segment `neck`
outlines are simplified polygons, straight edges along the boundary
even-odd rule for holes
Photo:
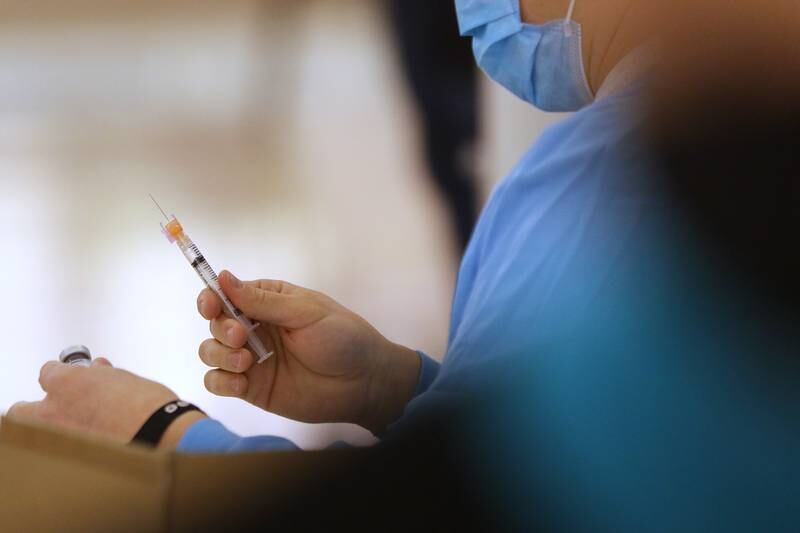
[[[602,12],[597,3],[579,2],[575,17],[578,22],[585,20],[599,20],[598,17],[608,20],[610,24],[584,24],[585,30],[583,51],[587,77],[592,91],[596,94],[615,67],[631,52],[646,40],[644,19],[639,7],[640,1],[621,2],[613,9],[605,2]],[[580,10],[582,3],[585,9]]]

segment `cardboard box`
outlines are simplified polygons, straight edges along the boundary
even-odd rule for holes
[[[351,467],[359,456],[359,452],[289,452],[230,455],[187,455],[154,451],[137,447],[116,445],[99,439],[59,432],[43,427],[3,419],[0,425],[0,532],[28,531],[191,532],[212,530],[229,531],[235,524],[263,520],[265,529],[269,527],[269,519],[310,486]]]

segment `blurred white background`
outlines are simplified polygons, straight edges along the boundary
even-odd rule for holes
[[[208,335],[207,324],[196,314],[195,299],[201,287],[180,253],[159,234],[160,216],[146,195],[151,192],[167,210],[176,213],[217,270],[228,268],[244,278],[279,278],[324,291],[367,318],[393,340],[443,356],[458,257],[440,200],[426,178],[419,152],[414,111],[398,70],[380,3],[373,0],[261,1],[12,1],[2,3],[0,22],[0,270],[6,289],[0,317],[3,338],[0,413],[17,400],[42,397],[36,381],[39,367],[68,344],[83,343],[120,366],[166,384],[240,433],[286,435],[305,447],[319,447],[339,438],[363,444],[372,441],[367,432],[347,426],[306,426],[272,416],[237,401],[215,398],[205,391],[197,347]],[[487,192],[533,141],[548,119],[486,82],[481,166]]]

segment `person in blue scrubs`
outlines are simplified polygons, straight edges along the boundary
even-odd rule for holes
[[[283,344],[284,354],[263,368],[252,368],[252,357],[241,349],[245,338],[234,322],[220,316],[219,301],[207,292],[201,294],[200,313],[211,321],[215,337],[201,347],[201,358],[214,369],[206,380],[212,393],[242,397],[282,416],[313,422],[340,421],[357,423],[382,436],[415,419],[416,414],[461,399],[489,368],[503,364],[498,347],[505,339],[552,334],[552,305],[581,307],[583,298],[562,281],[575,269],[586,267],[582,255],[592,251],[606,259],[585,276],[598,284],[620,250],[626,227],[636,225],[647,203],[648,167],[639,147],[636,111],[651,59],[631,34],[627,53],[592,89],[592,78],[584,68],[582,38],[601,40],[600,30],[586,38],[576,19],[614,20],[607,12],[603,18],[588,2],[578,11],[576,3],[550,2],[554,14],[562,6],[562,16],[540,25],[524,24],[523,15],[534,19],[538,11],[521,12],[516,1],[465,1],[456,2],[462,34],[473,36],[477,62],[489,75],[530,103],[548,111],[574,111],[578,112],[546,133],[494,193],[463,260],[455,297],[448,351],[441,366],[431,358],[385,341],[350,313],[323,296],[288,284],[265,281],[241,285],[229,272],[221,276],[225,290],[246,314],[282,329],[272,336]],[[271,437],[241,439],[212,419],[195,423],[183,436],[178,449],[188,452],[233,451],[293,448],[292,443]],[[607,213],[618,219],[620,227],[600,226],[598,213]],[[364,376],[364,368],[387,365],[384,371]],[[520,306],[537,311],[520,319]],[[237,356],[244,358],[238,365],[228,361]],[[309,379],[309,385],[298,385],[298,379]],[[533,299],[520,301],[522,294],[530,294]]]
[[[624,248],[625,235],[638,225],[655,193],[649,189],[651,173],[639,148],[639,103],[646,86],[651,57],[643,46],[648,36],[649,4],[628,0],[598,2],[557,0],[456,0],[461,34],[471,37],[478,65],[492,78],[527,102],[544,110],[576,113],[548,130],[493,193],[463,260],[455,295],[448,350],[441,365],[424,354],[389,341],[361,318],[322,294],[279,281],[241,282],[228,272],[220,276],[225,291],[244,313],[266,325],[260,333],[277,346],[276,356],[259,366],[245,347],[246,334],[236,322],[224,317],[218,300],[207,291],[197,301],[201,315],[210,321],[214,338],[202,343],[199,357],[213,369],[205,376],[208,389],[215,394],[240,398],[273,413],[304,422],[347,422],[361,425],[379,436],[389,436],[429,407],[461,398],[475,385],[483,385],[488,368],[504,364],[501,346],[524,339],[547,339],[565,314],[576,313],[588,302],[585,291],[601,284]],[[50,363],[42,371],[42,382],[49,396],[42,402],[14,406],[12,415],[42,418],[73,427],[92,421],[85,429],[128,441],[153,411],[175,397],[169,389],[111,368],[103,359],[88,371]],[[272,437],[243,439],[196,411],[175,420],[161,440],[161,446],[192,452],[294,449],[292,442]],[[81,393],[69,410],[58,407],[66,394],[53,389],[73,380],[88,380],[68,388]],[[74,405],[103,410],[110,406],[108,415],[88,415]],[[582,284],[567,283],[579,273],[584,278]],[[122,399],[138,397],[133,406]]]
[[[800,347],[797,231],[799,215],[797,105],[800,77],[786,84],[787,44],[796,42],[796,17],[771,17],[788,27],[747,33],[761,6],[728,26],[721,10],[685,19],[697,21],[683,45],[671,83],[659,121],[675,136],[654,152],[653,123],[643,100],[652,92],[653,51],[645,46],[648,16],[641,12],[657,1],[457,0],[461,32],[472,37],[477,62],[491,77],[530,103],[544,109],[576,112],[548,130],[495,190],[467,250],[458,279],[448,349],[442,363],[386,339],[365,321],[322,294],[278,281],[241,282],[227,272],[220,277],[226,293],[247,314],[271,327],[260,332],[279,346],[275,357],[255,367],[239,324],[222,316],[218,299],[206,290],[198,300],[200,314],[211,322],[213,337],[201,345],[200,358],[212,368],[205,381],[213,393],[241,398],[271,412],[307,422],[352,422],[366,427],[389,443],[361,455],[379,459],[330,479],[315,479],[286,515],[253,504],[256,524],[287,531],[309,523],[330,529],[348,511],[355,526],[408,531],[443,521],[453,530],[574,531],[797,531],[800,433]],[[116,369],[100,359],[89,370],[48,362],[39,378],[48,398],[12,408],[11,415],[95,433],[127,443],[158,407],[177,398],[168,388]],[[190,412],[172,420],[159,446],[191,453],[294,450],[295,444],[277,437],[241,438],[199,412]],[[242,510],[221,509],[221,524],[229,528]],[[485,523],[469,511],[482,505],[492,517]],[[693,87],[683,94],[693,105],[677,102],[675,87]],[[702,77],[712,64],[732,70]]]
[[[652,58],[645,47],[651,8],[633,0],[584,1],[576,0],[456,0],[461,34],[472,38],[477,64],[494,80],[543,111],[576,112],[547,131],[494,192],[465,254],[456,289],[448,349],[441,364],[424,354],[387,340],[364,320],[322,294],[283,282],[266,280],[243,283],[227,272],[220,277],[225,291],[244,313],[266,325],[260,332],[279,346],[276,356],[259,366],[245,347],[246,334],[236,322],[225,317],[216,297],[206,290],[198,300],[199,312],[210,321],[213,336],[200,347],[200,358],[213,369],[206,375],[206,387],[216,395],[238,397],[275,414],[306,422],[345,422],[358,424],[385,438],[429,408],[462,398],[476,385],[482,385],[488,369],[506,364],[497,345],[532,338],[548,339],[557,323],[586,304],[585,291],[601,285],[616,256],[625,252],[625,234],[638,224],[650,198],[647,163],[638,146],[639,106]],[[49,396],[42,402],[15,405],[11,414],[39,419],[46,410],[50,421],[73,427],[91,421],[98,426],[81,428],[128,441],[150,414],[175,397],[169,389],[111,368],[107,361],[99,360],[91,370],[68,368],[52,363],[43,368],[42,381]],[[199,412],[189,412],[171,424],[160,444],[187,452],[225,452],[295,448],[294,443],[275,437],[241,438]],[[50,389],[71,381],[60,377],[67,372],[72,379],[92,381],[69,389],[82,391],[77,403],[92,409],[116,405],[123,398],[138,397],[137,406],[119,406],[112,416],[86,416],[81,409],[62,410],[53,404],[65,396]],[[567,283],[578,271],[585,277],[581,284]],[[589,253],[594,264],[585,263]]]

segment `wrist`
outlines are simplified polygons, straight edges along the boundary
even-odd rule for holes
[[[200,421],[209,417],[200,411],[192,411],[182,415],[173,422],[167,429],[158,445],[157,449],[171,451],[177,449],[178,445],[189,428]]]
[[[387,345],[378,358],[375,371],[370,382],[366,413],[360,425],[377,435],[383,433],[387,427],[401,417],[407,404],[412,398],[417,385],[421,368],[421,362],[419,354],[415,351],[403,346],[386,341]]]

